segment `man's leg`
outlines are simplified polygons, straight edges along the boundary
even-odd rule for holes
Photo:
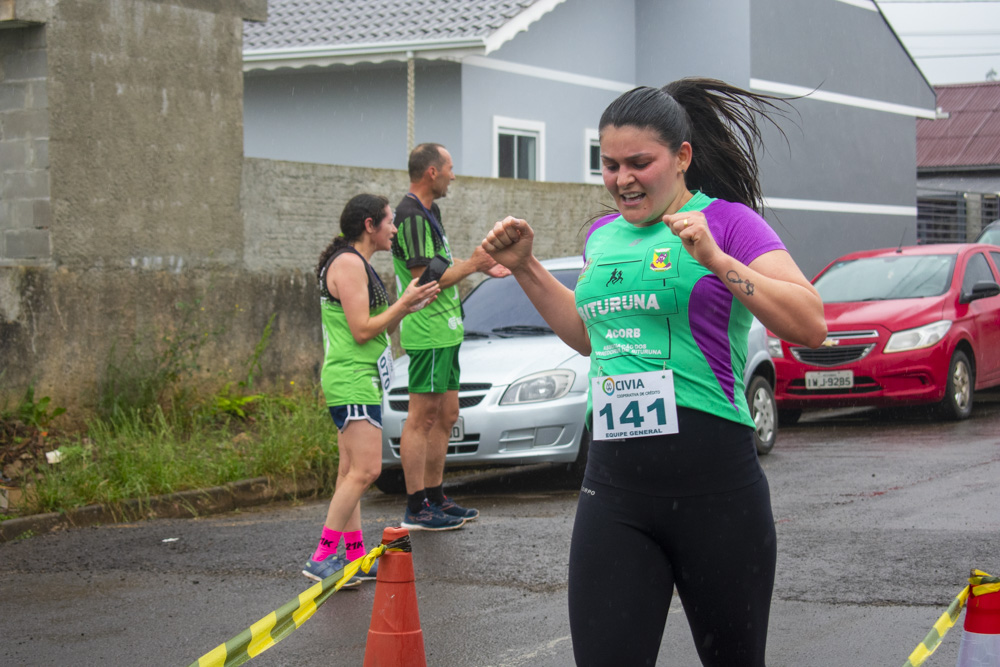
[[[460,527],[464,522],[464,518],[450,515],[428,502],[428,484],[434,484],[439,496],[451,428],[458,415],[458,346],[450,348],[410,351],[408,416],[402,432],[400,453],[408,496],[407,507],[402,526],[406,528],[442,530]]]
[[[459,413],[459,402],[457,389],[436,395],[439,399],[436,405],[436,411],[433,422],[429,426],[427,433],[427,442],[423,479],[425,489],[442,485],[447,451],[452,429],[456,423]]]
[[[446,394],[423,393],[410,393],[408,415],[401,434],[400,453],[407,494],[410,495],[426,488],[426,474],[431,460],[442,470],[447,447],[447,437],[444,442],[444,452],[440,452],[440,443],[433,443],[435,427]],[[443,473],[438,474],[439,481]],[[457,391],[455,398],[457,408]]]
[[[446,434],[442,447],[436,434],[442,404],[446,399],[446,394],[422,393],[411,393],[407,419],[401,436],[400,451],[407,493],[407,509],[401,526],[407,529],[446,530],[461,527],[464,522],[463,518],[450,516],[430,506],[426,499],[426,472],[429,466],[439,466],[438,479],[442,478],[448,438]],[[455,392],[455,404],[457,410],[457,392]]]
[[[477,518],[480,513],[475,509],[462,507],[443,494],[443,475],[448,444],[452,429],[459,416],[458,390],[451,390],[446,393],[429,441],[424,475],[426,496],[432,507],[450,516],[461,518],[467,521]]]

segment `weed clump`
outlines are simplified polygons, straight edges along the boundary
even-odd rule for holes
[[[263,372],[262,359],[269,344],[275,317],[269,320],[238,381],[228,381],[218,390],[207,395],[194,389],[194,374],[200,371],[199,356],[205,344],[221,335],[223,331],[197,332],[195,307],[178,306],[181,313],[176,330],[155,340],[136,341],[124,355],[111,354],[99,388],[95,417],[79,432],[53,434],[48,425],[65,410],[51,407],[49,397],[36,398],[31,387],[14,409],[0,411],[0,457],[5,485],[20,486],[23,492],[19,514],[61,511],[89,504],[113,505],[122,501],[192,489],[205,488],[254,477],[291,478],[307,476],[318,479],[327,491],[335,485],[338,457],[336,440],[319,387],[287,393],[264,392],[254,385]]]

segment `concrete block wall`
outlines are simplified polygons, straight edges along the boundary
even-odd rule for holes
[[[182,312],[176,304],[197,305],[196,329],[205,332],[224,330],[223,336],[207,344],[199,361],[206,384],[238,380],[271,315],[276,315],[260,381],[270,387],[307,386],[317,382],[322,349],[318,294],[313,273],[320,252],[339,231],[337,222],[346,200],[360,192],[383,194],[395,205],[409,187],[405,171],[248,159],[243,164],[241,197],[242,231],[233,238],[241,242],[242,263],[216,270],[200,270],[180,265],[176,257],[152,258],[123,269],[107,266],[81,270],[66,266],[0,268],[0,396],[18,397],[29,383],[35,385],[38,396],[50,395],[56,404],[78,408],[83,415],[92,405],[114,347],[119,355],[138,340],[152,345],[176,330]],[[494,222],[510,213],[529,220],[536,232],[536,253],[543,258],[580,253],[588,221],[609,198],[602,186],[459,177],[452,185],[448,197],[438,202],[455,255],[468,256]],[[377,253],[374,264],[391,291],[395,283],[389,253]],[[468,291],[482,276],[464,281],[462,291]]]
[[[270,273],[290,271],[312,271],[321,251],[339,231],[338,222],[343,207],[353,195],[365,192],[387,196],[393,209],[408,190],[409,183],[406,171],[252,159],[244,162],[241,203],[244,219],[244,260],[247,271]],[[437,201],[454,255],[467,258],[496,221],[510,214],[527,220],[535,231],[535,253],[542,259],[581,253],[588,220],[603,212],[603,205],[611,205],[612,201],[604,186],[459,176],[450,186],[447,197]],[[380,274],[392,278],[390,253],[377,253],[373,264]]]
[[[0,265],[35,265],[49,263],[52,255],[50,228],[52,221],[49,157],[48,61],[46,45],[46,28],[41,25],[26,25],[18,23],[19,27],[0,29]]]
[[[406,171],[252,159],[244,162],[241,202],[244,220],[244,270],[251,275],[284,276],[296,285],[301,278],[303,292],[293,307],[308,303],[307,311],[293,316],[307,323],[305,330],[283,329],[282,336],[272,339],[287,350],[299,350],[300,367],[286,366],[284,370],[319,381],[307,371],[319,360],[321,337],[317,291],[313,274],[320,253],[339,232],[338,220],[344,205],[353,196],[362,192],[387,196],[393,209],[408,190],[409,182]],[[496,221],[510,214],[527,220],[535,232],[534,253],[542,259],[582,253],[588,221],[613,202],[603,186],[458,176],[449,188],[448,196],[438,201],[449,242],[456,257],[467,258]],[[396,288],[390,253],[381,251],[374,256],[372,264],[392,293]],[[458,285],[464,295],[484,277],[476,273]],[[290,319],[289,304],[280,304],[278,321]],[[392,338],[399,355],[398,332]]]

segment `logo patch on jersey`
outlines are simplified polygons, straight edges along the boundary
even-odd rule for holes
[[[587,272],[591,266],[593,260],[591,258],[587,258],[583,268],[579,274],[577,282],[583,280]]]
[[[613,269],[611,276],[607,282],[606,286],[614,285],[615,284],[619,284],[623,282],[623,272],[617,269]]]
[[[652,250],[652,260],[649,267],[654,271],[661,272],[669,270],[672,265],[670,261],[670,248],[661,248]]]

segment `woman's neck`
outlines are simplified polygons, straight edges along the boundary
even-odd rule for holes
[[[693,193],[685,187],[679,194],[677,198],[670,204],[664,214],[672,214],[676,213],[694,197]]]
[[[367,236],[363,236],[358,240],[349,244],[370,263],[371,258],[376,250],[374,243],[371,242]]]

